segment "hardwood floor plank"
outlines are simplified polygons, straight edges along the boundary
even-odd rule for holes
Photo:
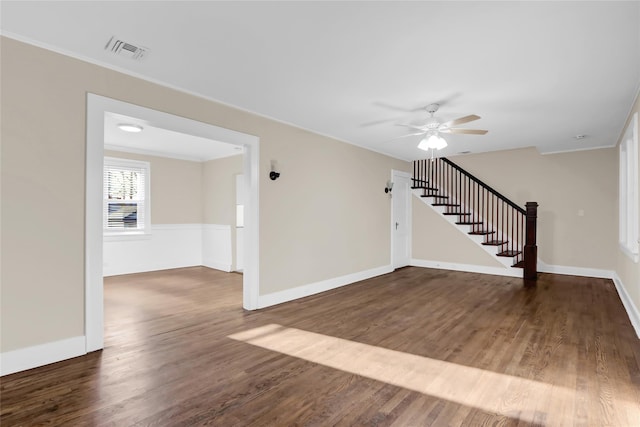
[[[105,279],[105,350],[0,379],[0,425],[5,426],[61,425],[86,426],[298,425],[311,426],[341,425],[508,426],[640,426],[640,346],[611,280],[541,274],[536,288],[524,288],[520,279],[411,267],[328,292],[254,312],[242,310],[242,276],[199,267],[112,277]],[[244,341],[236,339],[249,331],[262,331],[262,341]],[[273,350],[255,344],[267,339]]]

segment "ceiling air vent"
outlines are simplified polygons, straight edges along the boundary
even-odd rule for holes
[[[113,36],[108,42],[105,46],[105,50],[114,54],[127,58],[135,60],[141,60],[147,55],[149,50],[148,48],[131,44],[117,38],[118,37]]]

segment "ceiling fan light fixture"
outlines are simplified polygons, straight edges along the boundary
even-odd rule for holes
[[[426,151],[433,149],[439,150],[445,148],[447,144],[446,140],[435,133],[430,135],[426,136],[419,142],[418,147],[420,149]]]

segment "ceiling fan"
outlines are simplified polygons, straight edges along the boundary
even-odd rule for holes
[[[405,127],[418,131],[413,133],[400,136],[399,138],[418,135],[424,135],[417,147],[426,151],[433,149],[439,150],[447,146],[447,142],[439,135],[440,133],[459,134],[471,134],[482,135],[487,134],[488,130],[457,128],[456,126],[476,120],[481,118],[476,115],[470,115],[444,122],[433,115],[439,110],[439,104],[435,103],[426,106],[425,109],[431,116],[423,124],[419,125],[415,124],[396,124]]]

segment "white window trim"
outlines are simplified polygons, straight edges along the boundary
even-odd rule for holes
[[[104,164],[110,163],[119,166],[130,166],[134,168],[140,168],[145,169],[145,198],[144,200],[145,204],[144,225],[142,230],[113,230],[103,229],[104,241],[140,240],[151,238],[151,203],[150,180],[151,167],[149,162],[122,158],[104,156]],[[104,194],[103,196],[103,204],[104,202]],[[103,173],[104,176],[104,168]],[[103,222],[104,225],[104,217]]]
[[[621,251],[634,261],[637,264],[640,258],[639,213],[638,174],[638,113],[635,113],[632,118],[622,138],[619,149],[619,242]]]

